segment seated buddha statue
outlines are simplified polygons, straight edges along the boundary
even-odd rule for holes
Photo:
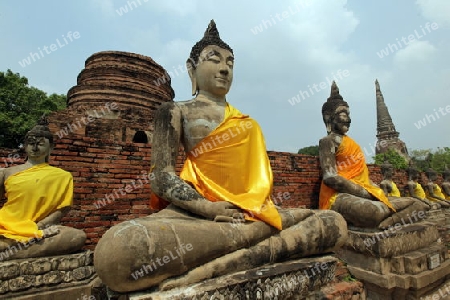
[[[393,166],[386,160],[381,166],[381,172],[383,176],[383,179],[380,184],[380,188],[383,190],[385,195],[389,197],[401,197],[401,194],[395,183],[392,179],[393,173]]]
[[[357,143],[347,135],[351,122],[349,106],[343,99],[335,82],[333,82],[330,96],[321,108],[328,135],[319,141],[319,157],[321,169],[323,176],[319,198],[319,209],[331,209],[342,214],[349,224],[358,227],[385,229],[402,220],[408,220],[410,213],[429,210],[428,206],[423,203],[412,198],[387,197],[381,188],[371,182],[363,151]]]
[[[48,164],[49,155],[53,147],[53,135],[49,130],[45,118],[42,118],[37,125],[26,134],[24,144],[27,159],[25,163],[0,170],[0,199],[6,196],[6,202],[0,209],[0,250],[3,259],[31,258],[67,254],[73,253],[83,247],[86,239],[86,234],[81,230],[60,225],[62,217],[69,211],[72,204],[73,190],[73,182],[72,175],[68,172]]]
[[[438,173],[430,167],[425,173],[427,177],[428,181],[425,187],[425,190],[426,198],[431,201],[435,201],[440,203],[442,207],[450,207],[450,202],[447,202],[446,198],[438,184],[434,182],[437,180]]]
[[[443,181],[441,185],[443,193],[444,193],[446,200],[450,200],[450,171],[446,166],[442,174],[443,178]]]
[[[409,168],[408,169],[408,181],[407,183],[406,190],[410,197],[412,197],[427,204],[431,209],[438,209],[442,206],[441,205],[438,201],[431,201],[427,199],[425,191],[422,186],[418,181],[420,177],[420,172],[411,164]]]
[[[156,112],[151,161],[155,178],[151,183],[152,195],[151,206],[159,211],[148,216],[120,223],[109,229],[101,238],[94,252],[94,263],[96,271],[102,281],[112,290],[122,292],[145,289],[156,286],[163,290],[186,285],[206,279],[296,257],[301,257],[329,252],[341,246],[347,237],[346,221],[338,213],[300,209],[277,209],[270,196],[273,186],[273,176],[262,133],[257,122],[228,103],[226,97],[233,79],[234,58],[233,51],[220,37],[215,24],[211,21],[202,39],[195,44],[187,61],[187,67],[192,84],[193,100],[163,103]],[[179,176],[175,169],[181,143],[185,152],[186,158]]]

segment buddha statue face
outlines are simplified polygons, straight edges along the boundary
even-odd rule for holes
[[[233,72],[234,58],[232,53],[228,50],[215,45],[209,45],[202,50],[200,54],[197,66],[195,67],[191,65],[189,68],[189,73],[193,85],[195,84],[197,91],[205,91],[216,96],[225,96],[230,89],[233,78]]]
[[[336,107],[336,108],[333,115],[331,117],[331,131],[342,135],[346,134],[349,130],[350,124],[351,123],[350,112],[349,107],[344,105],[340,105]]]
[[[381,172],[382,170],[383,177],[388,180],[391,180],[393,175],[393,168],[389,167],[383,168],[382,166]]]
[[[437,172],[433,170],[431,168],[427,170],[426,174],[429,180],[434,181],[437,179]]]
[[[442,174],[443,178],[445,181],[449,181],[450,179],[450,170],[446,168]]]
[[[53,146],[49,139],[43,136],[39,136],[29,135],[25,140],[25,150],[27,154],[28,158],[37,161],[43,161],[48,162],[48,159]]]
[[[409,168],[408,171],[408,173],[410,180],[416,181],[420,178],[420,174],[419,174],[418,170],[417,170],[413,168]]]

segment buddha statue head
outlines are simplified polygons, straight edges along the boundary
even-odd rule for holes
[[[204,34],[203,38],[194,45],[191,51],[190,56],[186,62],[188,71],[192,84],[192,96],[197,95],[200,90],[206,91],[216,95],[224,96],[230,89],[233,77],[233,68],[234,60],[233,51],[220,37],[215,23],[212,19]]]
[[[381,166],[381,172],[383,176],[383,178],[388,180],[392,180],[393,172],[393,166],[394,165],[390,164],[386,159],[383,164]]]
[[[420,174],[417,168],[416,168],[411,162],[407,170],[408,174],[409,180],[417,181],[420,177]]]
[[[51,150],[53,149],[54,144],[53,140],[53,136],[48,127],[48,123],[47,119],[44,114],[40,119],[34,127],[25,135],[24,144],[24,148],[29,160],[39,161],[43,161],[48,162]]]
[[[327,130],[327,134],[334,132],[340,134],[344,134],[348,132],[351,121],[349,114],[350,114],[349,108],[348,104],[339,93],[339,89],[334,80],[331,87],[330,97],[327,100],[322,107],[322,112],[323,120],[325,124]]]
[[[433,181],[435,181],[437,178],[437,172],[431,168],[428,168],[426,172],[425,173],[428,179],[428,180]]]
[[[447,166],[446,164],[445,167],[445,168],[442,174],[443,178],[445,181],[449,181],[450,179],[450,171]]]

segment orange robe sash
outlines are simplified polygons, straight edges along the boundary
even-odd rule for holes
[[[224,119],[221,124],[191,150],[188,154],[180,175],[182,179],[192,184],[201,195],[211,201],[227,201],[243,209],[251,219],[257,219],[265,222],[281,230],[282,226],[281,218],[270,197],[273,186],[273,176],[262,132],[257,122],[247,115],[244,115],[238,110],[227,103]],[[154,197],[152,197],[152,208],[160,208]]]
[[[377,199],[387,205],[390,209],[395,210],[381,188],[373,185],[370,180],[367,166],[365,160],[364,154],[359,145],[352,139],[346,135],[344,135],[341,143],[338,148],[336,155],[336,166],[339,175],[357,184],[365,189]],[[319,199],[319,209],[330,209],[333,202],[337,196],[338,192],[324,184],[322,180]]]

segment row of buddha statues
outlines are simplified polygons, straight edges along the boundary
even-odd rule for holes
[[[442,173],[443,180],[440,187],[436,182],[438,178],[438,172],[429,167],[425,173],[428,181],[423,185],[418,181],[422,178],[420,172],[412,165],[407,169],[408,177],[408,181],[402,193],[393,180],[394,167],[389,162],[385,161],[381,166],[381,171],[383,178],[380,184],[380,187],[384,192],[386,196],[402,197],[402,195],[413,197],[428,204],[429,205],[435,207],[450,208],[450,171],[447,167]]]
[[[342,246],[347,238],[347,225],[383,230],[414,211],[428,211],[431,203],[416,193],[411,198],[385,195],[386,178],[382,189],[370,182],[368,169],[360,146],[347,135],[351,122],[349,105],[340,94],[337,85],[333,82],[330,96],[321,109],[327,133],[319,142],[322,179],[318,210],[294,208],[283,209],[275,205],[270,197],[273,187],[273,176],[261,129],[256,121],[228,103],[226,97],[233,81],[234,54],[230,46],[221,40],[215,24],[212,20],[202,39],[194,45],[186,63],[192,86],[193,100],[163,103],[156,112],[152,147],[151,164],[155,178],[151,183],[151,207],[160,211],[150,215],[123,222],[113,226],[102,236],[95,248],[94,257],[95,270],[105,285],[118,292],[126,292],[158,287],[163,290],[198,282],[202,280],[285,260],[331,252]],[[24,164],[0,170],[0,198],[6,196],[6,202],[0,210],[0,253],[19,243],[29,243],[26,247],[9,258],[42,257],[74,252],[83,247],[86,237],[84,231],[60,225],[61,219],[67,212],[73,201],[73,179],[71,173],[49,165],[49,156],[54,145],[53,136],[44,121],[26,134],[24,143],[27,159]],[[186,159],[180,173],[175,172],[180,144],[184,148]],[[146,270],[145,276],[135,276],[135,271]],[[195,149],[208,144],[213,146],[204,148],[201,154]],[[348,156],[361,158],[348,160]],[[218,136],[222,142],[216,143]]]

